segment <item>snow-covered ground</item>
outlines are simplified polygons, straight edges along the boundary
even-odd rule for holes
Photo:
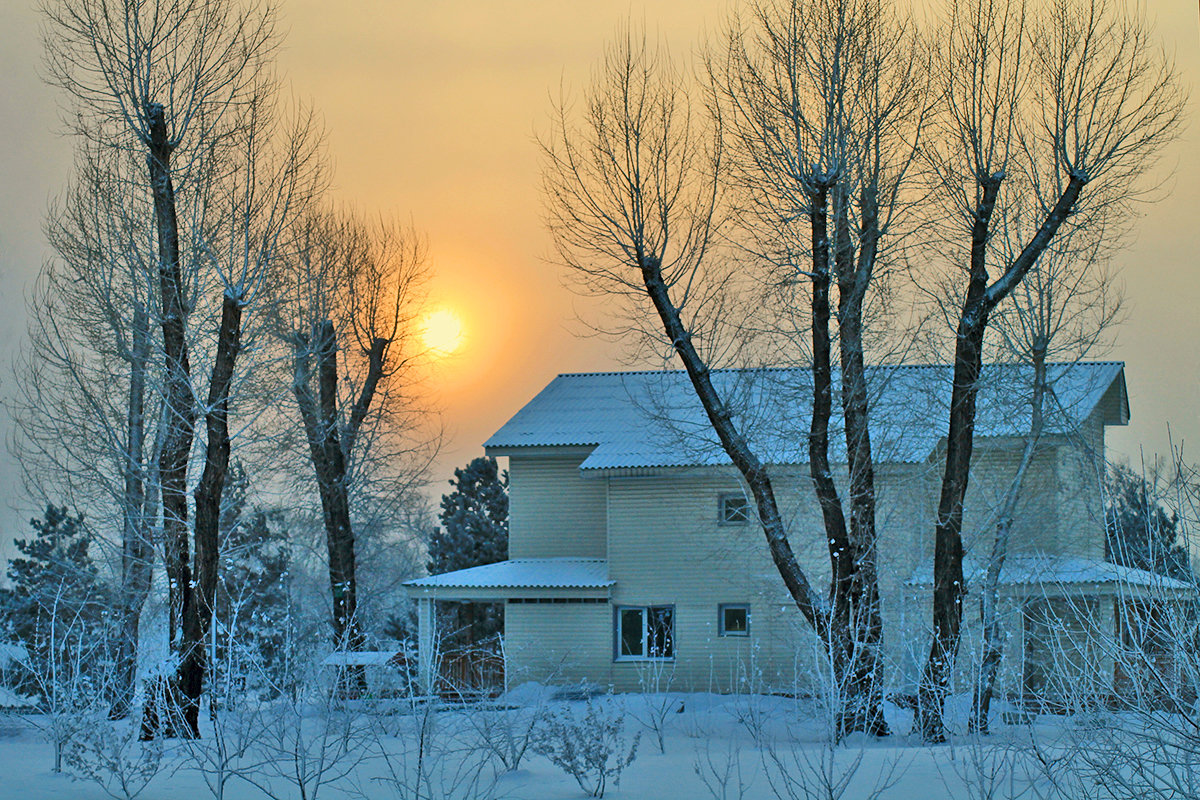
[[[812,702],[751,695],[730,696],[695,694],[604,696],[592,701],[598,718],[621,724],[625,746],[641,731],[636,758],[605,798],[718,798],[724,800],[806,797],[805,787],[816,789],[823,771],[838,779],[849,775],[843,798],[868,798],[877,786],[888,800],[982,797],[968,786],[986,775],[994,783],[1004,768],[998,759],[1030,736],[1027,727],[999,725],[982,749],[966,737],[944,746],[926,746],[909,734],[911,713],[889,706],[889,721],[898,734],[881,741],[854,738],[833,750],[825,746],[821,716]],[[225,764],[231,769],[224,798],[301,797],[300,788],[284,776],[300,755],[310,773],[327,766],[330,783],[306,786],[306,798],[517,798],[525,800],[562,800],[587,796],[573,779],[544,756],[528,752],[514,771],[506,771],[498,758],[484,758],[484,740],[520,745],[534,712],[582,720],[587,701],[553,699],[535,687],[524,687],[499,706],[452,706],[432,712],[425,706],[358,707],[346,715],[308,708],[303,715],[304,740],[297,742],[286,734],[295,717],[257,712],[227,716]],[[53,773],[54,751],[39,728],[45,719],[12,713],[0,716],[0,799],[101,798],[109,796],[96,781]],[[215,736],[210,727],[199,751],[177,742],[167,744],[158,769],[139,796],[148,800],[195,800],[213,796]],[[90,726],[99,753],[112,750],[128,728],[96,719]],[[1063,718],[1042,718],[1035,727],[1048,742],[1074,724]],[[415,745],[421,735],[428,744],[419,781]],[[138,744],[123,751],[127,766],[138,761]],[[198,768],[198,752],[207,758],[208,779]],[[116,781],[108,783],[113,796],[126,796]],[[462,782],[481,763],[478,782]],[[429,794],[410,792],[414,782],[426,786]],[[662,727],[664,752],[660,752],[655,727]],[[266,766],[262,757],[270,751],[278,763]],[[239,745],[254,744],[238,755]],[[1007,789],[993,796],[1009,797]]]

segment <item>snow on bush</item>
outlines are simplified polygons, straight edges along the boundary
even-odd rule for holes
[[[65,760],[68,771],[75,777],[94,781],[109,795],[120,800],[134,800],[164,768],[162,742],[157,740],[139,742],[136,727],[127,721],[114,723],[94,719],[76,729],[65,751]]]
[[[602,798],[609,782],[619,786],[621,773],[635,760],[641,733],[637,733],[631,739],[624,734],[624,706],[610,698],[589,698],[585,700],[582,714],[569,704],[548,714],[534,746],[535,750],[576,780],[583,791],[596,798]]]

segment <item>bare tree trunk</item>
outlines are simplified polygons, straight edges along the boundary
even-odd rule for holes
[[[640,259],[643,282],[667,334],[680,358],[697,395],[724,449],[751,490],[772,559],[798,609],[823,641],[830,641],[830,622],[827,604],[809,583],[791,548],[766,466],[759,461],[732,420],[732,415],[713,385],[708,367],[693,345],[691,335],[682,322],[678,308],[672,303],[659,261],[654,256],[642,255]]]
[[[845,675],[848,717],[841,726],[844,732],[863,731],[878,736],[889,733],[883,712],[882,620],[877,570],[876,500],[872,451],[869,433],[868,398],[863,339],[863,306],[875,259],[878,236],[878,220],[873,190],[865,189],[860,204],[863,219],[861,241],[856,265],[847,258],[839,274],[839,334],[842,386],[841,394],[850,484],[849,560],[851,572],[846,590],[849,615],[846,628],[851,638],[850,658]]]
[[[185,737],[199,738],[199,709],[206,671],[206,643],[212,620],[218,573],[218,549],[221,500],[228,471],[231,447],[228,420],[230,389],[241,340],[242,301],[226,292],[223,300],[221,320],[205,416],[207,440],[204,469],[195,491],[196,506],[194,568],[195,588],[184,595],[181,658],[176,677],[180,693]]]
[[[842,675],[849,646],[846,624],[849,616],[848,589],[853,573],[852,549],[846,530],[844,512],[828,459],[828,428],[832,410],[832,382],[830,285],[827,200],[829,187],[823,186],[813,195],[810,216],[813,241],[812,295],[811,299],[813,400],[809,437],[809,472],[822,514],[828,544],[831,572],[830,636],[825,644],[830,649],[835,676]]]
[[[109,713],[111,719],[124,719],[129,713],[134,695],[138,660],[139,618],[150,588],[152,545],[148,535],[144,465],[145,415],[145,395],[149,353],[149,319],[144,307],[135,310],[132,326],[132,344],[130,364],[130,380],[126,430],[127,438],[124,465],[122,553],[121,580],[117,602],[119,628],[116,659],[118,679]]]
[[[183,296],[177,212],[170,163],[173,147],[167,137],[164,107],[152,102],[146,109],[149,122],[148,160],[159,251],[159,276],[165,376],[164,387],[165,434],[159,456],[158,470],[163,518],[163,541],[168,584],[169,641],[173,651],[180,653],[183,610],[191,602],[192,578],[189,564],[187,474],[194,433],[195,411],[191,387],[186,328],[187,312]],[[177,687],[172,687],[165,717],[165,734],[174,735],[175,716],[173,709]]]
[[[1004,174],[978,177],[981,190],[972,229],[970,281],[958,325],[945,467],[935,533],[933,608],[933,638],[918,692],[918,726],[927,742],[945,741],[944,702],[957,653],[962,616],[963,576],[961,535],[964,499],[966,494],[972,453],[978,381],[982,368],[982,351],[989,314],[1025,276],[1056,234],[1077,199],[1087,180],[1078,173],[1072,175],[1066,187],[1032,239],[998,279],[989,286],[986,259],[990,223]]]
[[[158,470],[161,487],[164,545],[169,586],[169,629],[171,645],[177,649],[182,610],[191,590],[191,575],[189,567],[187,473],[194,432],[195,413],[190,380],[190,367],[185,333],[187,312],[183,296],[178,224],[170,161],[173,148],[168,140],[163,105],[151,103],[147,109],[150,133],[148,161],[158,240],[161,305],[161,325],[164,349],[166,431],[160,452]]]
[[[355,651],[363,649],[364,637],[357,616],[357,594],[355,540],[350,513],[348,485],[348,448],[352,447],[360,425],[365,418],[378,383],[383,374],[386,340],[375,339],[368,355],[368,374],[362,391],[353,408],[343,438],[337,403],[338,375],[337,367],[338,343],[332,320],[324,320],[316,326],[312,343],[302,340],[295,342],[295,365],[293,389],[301,411],[321,501],[326,536],[333,609],[334,645],[339,649]],[[341,683],[351,693],[360,693],[367,687],[362,667],[351,667]],[[310,347],[316,353],[318,394],[314,397],[311,387]]]
[[[1046,351],[1044,342],[1033,351],[1034,381],[1033,385],[1030,433],[1025,443],[1017,471],[1010,484],[997,520],[995,534],[981,599],[981,621],[983,637],[980,670],[973,692],[972,712],[968,724],[969,732],[988,734],[990,705],[1007,637],[1000,622],[998,610],[1000,577],[1007,554],[1012,524],[1024,480],[1043,431],[1043,409],[1046,386]]]
[[[828,456],[828,427],[832,409],[832,367],[828,214],[828,185],[821,185],[810,197],[813,252],[812,299],[813,406],[809,438],[809,472],[822,513],[830,557],[832,597],[828,646],[836,691],[842,703],[837,722],[837,737],[859,730],[882,736],[889,732],[882,713],[882,689],[878,686],[880,649],[882,632],[874,563],[874,506],[873,473],[866,419],[867,401],[861,339],[861,294],[851,278],[839,290],[843,404],[850,466],[852,503],[852,531],[848,533],[844,511],[832,474]],[[844,230],[845,215],[837,211],[837,237],[844,241],[848,232]]]

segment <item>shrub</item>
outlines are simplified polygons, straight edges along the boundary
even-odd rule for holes
[[[635,760],[641,733],[635,734],[631,740],[624,735],[624,710],[612,702],[604,703],[589,698],[585,702],[583,714],[568,706],[547,715],[534,746],[536,752],[544,756],[576,780],[581,789],[593,797],[602,798],[610,778],[614,785],[619,785],[621,772]]]

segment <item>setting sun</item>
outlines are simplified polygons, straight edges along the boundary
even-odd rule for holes
[[[419,333],[426,348],[435,355],[448,355],[455,352],[462,346],[465,336],[462,321],[453,310],[442,308],[427,313],[422,319],[419,328]]]

